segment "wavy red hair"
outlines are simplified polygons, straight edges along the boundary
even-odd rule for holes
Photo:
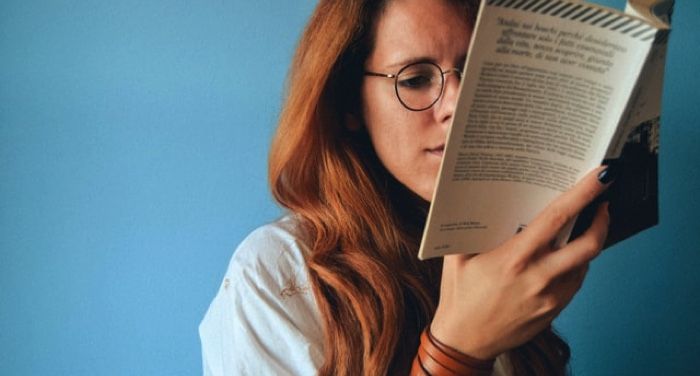
[[[374,25],[388,1],[356,0],[320,0],[299,43],[288,79],[287,95],[271,150],[269,164],[269,180],[275,200],[298,216],[309,239],[311,252],[308,262],[313,290],[323,319],[325,362],[319,373],[323,375],[406,374],[418,346],[420,331],[431,321],[439,293],[441,260],[418,261],[416,255],[428,204],[398,183],[383,167],[374,152],[366,132],[354,128],[347,120],[351,118],[361,122],[359,96],[364,62],[371,50]],[[530,343],[510,352],[509,357],[516,374],[563,374],[569,356],[568,347],[552,331],[546,331]],[[451,1],[473,23],[479,0]]]

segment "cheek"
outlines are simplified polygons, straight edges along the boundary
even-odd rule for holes
[[[363,115],[366,127],[375,150],[386,167],[387,163],[392,164],[388,159],[395,159],[400,157],[401,151],[400,145],[406,145],[405,135],[402,131],[402,125],[405,125],[406,119],[403,108],[395,97],[392,91],[387,90],[389,85],[378,85],[364,85],[362,94],[363,100]]]
[[[377,156],[387,170],[400,182],[410,190],[427,200],[431,199],[441,159],[427,153],[426,148],[444,138],[440,127],[435,124],[434,114],[431,110],[416,112],[406,110],[396,97],[391,84],[386,87],[377,86],[377,81],[363,86],[362,97],[362,110],[365,124]]]
[[[378,156],[386,168],[394,174],[396,169],[406,165],[410,160],[415,152],[415,145],[417,141],[410,131],[412,127],[411,121],[411,117],[406,115],[403,107],[397,109],[394,103],[385,100],[379,101],[372,103],[366,103],[364,110],[365,123],[375,150]]]
[[[406,111],[403,107],[396,109],[393,103],[367,103],[364,109],[365,123],[375,150],[384,167],[400,182],[413,192],[426,199],[430,199],[439,167],[439,158],[428,154],[425,149],[427,145],[425,141],[432,128],[430,115],[429,111],[417,113]]]

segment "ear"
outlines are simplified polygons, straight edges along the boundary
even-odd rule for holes
[[[362,129],[362,124],[360,120],[358,119],[357,115],[350,113],[346,113],[345,116],[345,126],[348,130],[352,132],[356,132]]]

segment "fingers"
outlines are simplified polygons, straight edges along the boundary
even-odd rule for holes
[[[582,210],[598,196],[607,189],[610,183],[603,183],[599,180],[599,176],[608,168],[604,166],[600,166],[589,173],[568,191],[560,195],[541,212],[533,221],[526,230],[521,233],[522,239],[527,245],[528,252],[527,257],[550,245],[565,226],[574,220],[581,210]]]
[[[572,295],[580,288],[587,273],[590,265],[588,262],[585,263],[569,271],[562,275],[559,279],[558,284],[554,285],[560,290],[567,296]]]
[[[570,272],[587,264],[599,254],[604,244],[607,234],[609,222],[608,207],[608,203],[606,202],[598,206],[596,214],[592,223],[585,233],[561,249],[547,254],[538,261],[539,273],[555,278]]]
[[[546,319],[550,321],[554,320],[568,305],[582,286],[588,270],[587,264],[569,272],[549,288],[547,293],[543,294],[543,304],[545,308],[546,315]]]

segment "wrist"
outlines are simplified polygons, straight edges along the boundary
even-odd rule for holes
[[[501,352],[494,349],[488,344],[486,340],[481,340],[482,336],[477,331],[461,330],[454,330],[434,320],[428,327],[430,335],[435,341],[462,353],[477,360],[484,361],[492,360]]]
[[[421,335],[419,348],[413,362],[410,375],[422,375],[443,376],[448,375],[452,376],[456,375],[471,376],[491,376],[495,360],[479,360],[458,351],[438,341],[430,332],[430,327],[428,325]]]

